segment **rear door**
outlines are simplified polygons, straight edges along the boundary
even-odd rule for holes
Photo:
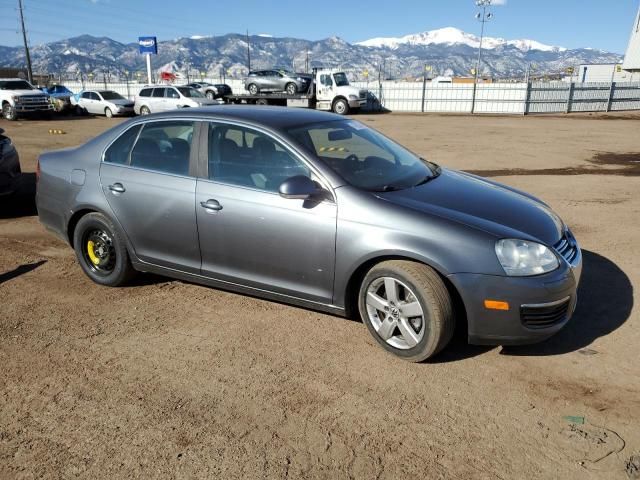
[[[150,109],[152,113],[160,112],[166,110],[165,96],[165,92],[166,88],[162,87],[157,87],[153,89],[151,98],[150,99]]]
[[[95,114],[96,112],[96,108],[95,103],[96,105],[97,95],[93,92],[84,92],[81,97],[81,105],[88,113]]]
[[[156,120],[133,126],[122,135],[106,150],[100,171],[101,186],[110,206],[133,246],[136,254],[142,261],[199,274],[201,264],[194,204],[196,183],[194,166],[197,153],[193,138],[198,126],[197,122],[182,120]]]

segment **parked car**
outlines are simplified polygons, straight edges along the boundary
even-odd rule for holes
[[[160,85],[146,87],[142,89],[135,99],[134,109],[136,114],[143,115],[182,108],[212,105],[217,105],[225,102],[221,100],[210,100],[197,90],[191,87],[185,86],[161,86]]]
[[[205,82],[196,82],[186,85],[189,87],[193,88],[197,90],[210,100],[222,98],[226,95],[232,94],[232,90],[230,86],[226,84],[213,84]]]
[[[272,92],[284,92],[290,95],[294,95],[298,93],[304,93],[308,91],[312,81],[312,79],[307,75],[300,74],[282,69],[278,70],[259,70],[250,72],[244,81],[245,88],[250,94],[255,95],[261,92],[271,91]]]
[[[4,129],[0,128],[0,196],[8,195],[17,191],[20,185],[21,174],[21,170],[18,153],[9,137],[5,135]]]
[[[109,118],[116,116],[132,115],[134,111],[134,102],[111,90],[85,90],[72,97],[71,101],[76,107],[77,113],[82,114],[86,113],[98,115],[104,115]]]
[[[2,114],[5,119],[12,121],[16,120],[20,117],[34,114],[43,116],[49,119],[53,108],[48,95],[32,85],[28,81],[18,78],[9,78],[7,79],[0,79],[0,104],[2,107]]]
[[[54,85],[47,87],[41,87],[40,90],[49,95],[50,101],[53,106],[53,108],[56,112],[61,113],[69,112],[74,107],[71,103],[71,98],[74,94],[66,87],[62,85]]]
[[[40,178],[36,194],[40,221],[70,243],[84,272],[99,285],[118,286],[127,282],[135,271],[150,272],[343,315],[359,314],[378,344],[406,360],[421,361],[434,355],[448,344],[457,322],[468,327],[469,342],[487,344],[529,343],[545,339],[561,329],[573,314],[582,265],[581,251],[569,228],[546,204],[526,193],[464,172],[449,170],[421,158],[362,123],[333,114],[311,110],[274,107],[224,106],[215,108],[175,111],[127,121],[76,149],[44,153],[39,157]],[[245,328],[255,328],[249,319]]]

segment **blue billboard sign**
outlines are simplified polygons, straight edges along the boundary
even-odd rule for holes
[[[155,36],[145,36],[143,37],[139,37],[139,53],[144,54],[157,54],[157,40]]]

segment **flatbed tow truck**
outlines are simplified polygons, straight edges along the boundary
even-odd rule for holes
[[[345,73],[336,69],[313,69],[313,79],[307,92],[291,95],[282,92],[250,94],[231,94],[224,97],[227,103],[243,104],[272,105],[305,108],[310,108],[334,112],[341,115],[345,115],[351,112],[356,112],[367,104],[367,90],[359,89],[350,85]]]

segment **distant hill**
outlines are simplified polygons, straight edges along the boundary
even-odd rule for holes
[[[252,68],[264,68],[276,66],[292,68],[292,63],[299,72],[304,69],[307,52],[312,66],[332,66],[353,70],[361,79],[363,70],[368,70],[371,78],[377,78],[377,71],[382,68],[384,77],[402,78],[422,76],[425,64],[432,65],[431,75],[468,75],[475,64],[479,40],[476,36],[451,27],[395,38],[376,38],[351,44],[338,37],[332,37],[318,41],[255,35],[250,37]],[[144,57],[138,53],[137,43],[124,44],[105,37],[81,36],[32,47],[32,60],[35,72],[56,74],[93,73],[98,79],[107,72],[114,78],[122,71],[145,72]],[[517,77],[523,75],[529,63],[535,64],[536,73],[560,73],[568,67],[584,63],[605,63],[621,61],[622,55],[590,48],[568,49],[526,39],[513,40],[485,37],[483,45],[483,62],[481,73],[501,77]],[[198,36],[159,42],[159,55],[154,58],[154,68],[175,71],[204,71],[216,76],[224,69],[239,77],[246,71],[246,36],[239,34],[228,34],[214,37]],[[0,47],[0,67],[22,67],[26,64],[22,47]]]

